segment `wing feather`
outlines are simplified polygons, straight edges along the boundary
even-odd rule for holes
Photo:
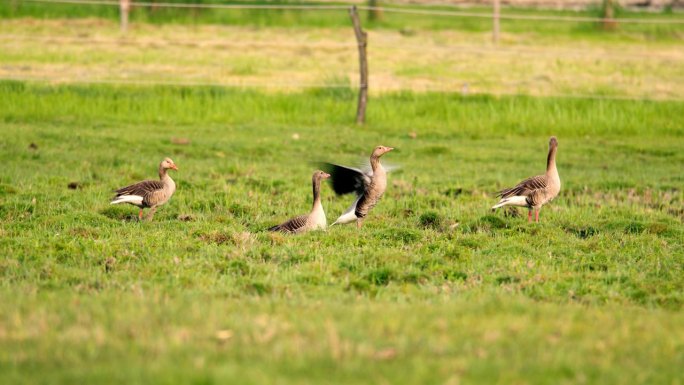
[[[331,175],[332,187],[336,194],[342,195],[354,192],[358,195],[362,194],[370,183],[370,177],[365,173],[359,169],[328,163],[322,163],[321,167]]]
[[[544,189],[548,186],[548,180],[546,175],[539,175],[524,180],[512,188],[506,189],[500,191],[497,196],[504,198],[515,196],[529,196],[535,193],[536,191]]]
[[[296,232],[304,227],[307,223],[308,215],[302,215],[291,219],[279,225],[269,228],[269,231],[278,231],[286,233],[292,233]]]
[[[162,182],[157,180],[146,180],[141,182],[121,188],[116,191],[116,196],[127,195],[136,195],[145,197],[145,196],[158,190],[162,190],[164,186]]]

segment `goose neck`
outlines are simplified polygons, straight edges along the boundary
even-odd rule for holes
[[[375,173],[381,166],[380,161],[380,157],[374,155],[370,157],[370,162],[371,168]]]
[[[550,173],[556,171],[556,157],[557,147],[554,146],[549,149],[549,152],[547,158],[547,173]]]
[[[321,186],[320,179],[319,179],[315,177],[312,179],[313,197],[313,204],[314,208],[318,203],[319,205],[321,200],[320,197],[320,184]]]

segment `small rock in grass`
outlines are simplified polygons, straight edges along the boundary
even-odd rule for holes
[[[187,138],[180,137],[180,138],[173,137],[172,139],[171,137],[171,142],[172,144],[183,145],[187,145],[191,143],[191,141]]]
[[[233,331],[231,330],[220,330],[215,333],[215,337],[218,342],[223,343],[227,342],[229,340],[233,337]]]
[[[389,360],[394,358],[398,355],[396,349],[392,348],[387,348],[378,351],[374,354],[375,358],[379,360]]]
[[[37,144],[32,142],[32,143],[29,144],[28,148],[31,150],[36,150],[38,149],[38,145]]]
[[[80,189],[82,186],[80,182],[70,182],[67,186],[68,188],[73,190],[78,189]]]

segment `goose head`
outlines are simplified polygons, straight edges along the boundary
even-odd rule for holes
[[[312,177],[314,181],[318,181],[329,178],[330,176],[330,174],[324,172],[319,170],[318,170],[314,172],[313,177]]]
[[[551,136],[549,142],[549,149],[556,148],[558,147],[558,142],[556,137],[555,136]]]
[[[386,153],[391,151],[395,149],[392,147],[390,147],[382,146],[381,145],[376,147],[375,148],[371,156],[377,158],[379,158],[380,157]]]
[[[172,159],[171,159],[167,157],[160,163],[160,168],[166,170],[170,169],[177,170],[178,170],[178,168]]]

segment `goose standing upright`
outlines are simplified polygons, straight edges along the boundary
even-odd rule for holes
[[[168,169],[179,170],[173,161],[167,157],[160,163],[158,172],[160,181],[151,180],[147,180],[128,186],[116,190],[116,195],[110,204],[129,203],[140,208],[138,218],[142,220],[143,208],[151,208],[146,219],[151,221],[158,207],[165,204],[175,192],[176,187],[175,183],[168,174]]]
[[[325,229],[327,225],[327,222],[324,210],[322,206],[320,195],[320,190],[321,180],[329,178],[330,175],[322,171],[315,171],[312,176],[313,196],[313,205],[309,215],[302,215],[291,219],[279,225],[269,228],[269,231],[278,231],[286,233],[300,233],[318,229]]]
[[[386,189],[387,183],[387,171],[380,162],[380,157],[386,153],[392,151],[394,147],[378,146],[374,148],[370,158],[370,170],[364,171],[354,168],[327,163],[325,165],[332,176],[332,186],[337,195],[342,195],[354,192],[357,196],[353,203],[331,226],[337,224],[344,224],[356,221],[357,228],[361,228],[364,219],[372,208],[376,205],[383,195]]]
[[[532,177],[524,180],[512,188],[505,189],[499,192],[497,196],[501,197],[501,200],[491,208],[496,209],[503,206],[519,206],[528,208],[528,222],[531,221],[531,214],[533,209],[535,212],[535,222],[539,222],[539,212],[542,206],[555,198],[558,194],[561,187],[561,183],[556,164],[556,156],[558,144],[556,137],[552,136],[549,141],[549,150],[547,158],[547,166],[545,174]]]

